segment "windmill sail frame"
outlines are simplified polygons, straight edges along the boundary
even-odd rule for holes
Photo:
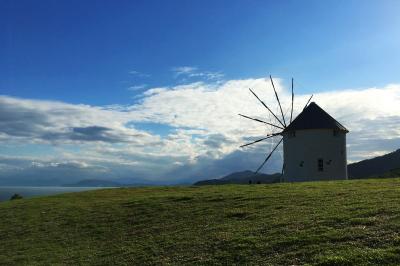
[[[281,136],[285,130],[292,122],[293,116],[294,94],[294,78],[291,79],[291,107],[289,124],[286,124],[285,116],[283,112],[282,106],[271,75],[269,76],[275,96],[275,97],[279,106],[280,112],[282,117],[281,121],[276,114],[263,102],[250,87],[249,90],[257,99],[273,116],[278,122],[281,126],[268,122],[264,121],[260,119],[241,114],[238,114],[239,116],[274,127],[280,129],[281,131],[277,133],[268,134],[267,136],[246,144],[241,145],[240,148],[243,148],[263,141],[274,137]],[[282,142],[283,138],[282,137],[278,143],[275,146],[255,172],[256,175],[263,167],[271,157],[275,151]],[[281,180],[282,181],[285,166],[285,162],[283,160],[281,175],[282,173]],[[312,94],[306,104],[303,110],[307,107],[311,100],[313,96]]]

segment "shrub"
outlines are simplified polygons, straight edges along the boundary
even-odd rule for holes
[[[11,196],[10,200],[15,200],[24,198],[22,196],[16,193],[12,196]]]

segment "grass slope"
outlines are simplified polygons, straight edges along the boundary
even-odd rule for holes
[[[99,265],[202,264],[292,265],[316,264],[325,265],[400,265],[400,179],[379,180],[364,180],[265,185],[237,185],[189,187],[127,188],[91,191],[0,203],[0,265],[93,264]]]

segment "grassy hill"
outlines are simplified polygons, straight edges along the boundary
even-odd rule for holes
[[[400,265],[400,178],[379,180],[363,180],[264,185],[236,185],[189,187],[123,188],[91,191],[0,203],[0,265],[93,264],[100,265],[198,264],[299,265],[309,264],[326,265]]]

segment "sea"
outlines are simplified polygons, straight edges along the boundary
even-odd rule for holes
[[[42,196],[52,195],[71,192],[75,192],[92,190],[99,189],[103,189],[106,187],[54,187],[48,186],[42,187],[20,186],[0,186],[0,202],[3,201],[9,200],[12,195],[16,194],[16,193],[20,195],[24,198],[29,198],[33,197]]]

